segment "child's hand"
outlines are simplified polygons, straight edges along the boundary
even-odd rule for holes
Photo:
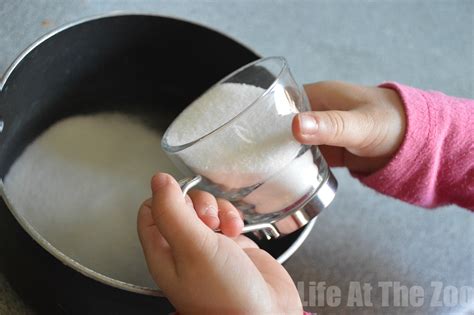
[[[198,218],[190,200],[186,201],[177,182],[169,175],[158,173],[151,181],[153,196],[141,206],[138,217],[138,230],[147,263],[152,277],[181,314],[302,314],[303,310],[296,287],[287,272],[277,261],[247,238],[240,236],[235,240],[221,234],[213,232],[206,224],[217,226],[219,222],[212,219],[205,223]],[[233,222],[238,214],[237,209],[228,207],[226,211],[234,214],[222,214],[220,225],[223,230],[229,223],[228,219]],[[205,198],[193,202],[207,204]],[[211,195],[207,195],[208,201],[216,203]]]
[[[321,145],[320,149],[330,166],[347,166],[351,171],[362,172],[372,172],[384,166],[398,149],[405,134],[406,121],[403,104],[397,93],[390,89],[374,87],[366,87],[340,82],[332,82],[328,81],[306,85],[305,89],[314,112],[303,113],[296,116],[293,122],[293,134],[298,141],[305,144]]]

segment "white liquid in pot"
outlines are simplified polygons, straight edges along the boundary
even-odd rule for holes
[[[22,155],[16,160],[5,178],[5,192],[17,212],[22,216],[49,242],[63,253],[87,267],[112,278],[141,286],[155,287],[147,271],[136,229],[136,220],[138,208],[142,201],[150,197],[149,181],[151,177],[158,169],[179,175],[160,147],[161,135],[147,128],[140,122],[121,114],[100,114],[91,116],[78,116],[63,120],[52,126],[26,148]]]

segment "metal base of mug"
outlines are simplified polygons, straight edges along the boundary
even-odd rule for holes
[[[299,229],[307,224],[313,219],[332,202],[335,196],[337,188],[337,181],[331,171],[328,169],[328,176],[315,191],[315,193],[306,200],[303,205],[293,210],[289,210],[285,215],[278,217],[272,221],[268,222],[255,222],[244,226],[242,233],[248,233],[252,232],[259,238],[263,237],[267,239],[278,238],[282,236],[287,235]],[[188,178],[184,179],[179,182],[184,195],[192,188],[199,184],[202,178],[199,175],[192,178]]]
[[[324,209],[328,207],[333,200],[336,194],[338,184],[336,179],[329,169],[327,179],[321,183],[321,184],[313,195],[307,199],[303,205],[294,210],[289,211],[286,215],[279,217],[270,223],[273,229],[264,229],[254,232],[257,237],[264,237],[268,239],[284,236],[296,231],[307,224],[313,219],[317,217]],[[276,230],[278,234],[277,235],[271,230]]]

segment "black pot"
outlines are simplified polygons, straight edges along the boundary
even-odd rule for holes
[[[174,19],[147,15],[119,15],[92,19],[64,27],[45,36],[22,53],[9,69],[0,84],[0,179],[4,178],[12,164],[30,142],[52,124],[70,115],[108,111],[118,111],[140,116],[146,124],[164,131],[169,124],[189,103],[222,77],[243,65],[258,58],[255,53],[233,40],[217,32],[195,24]],[[13,207],[9,206],[0,180],[2,199],[0,206],[0,268],[19,295],[39,313],[53,314],[167,314],[174,310],[165,298],[147,295],[131,286],[119,286],[111,279],[104,278],[69,260],[26,224]],[[305,229],[278,240],[257,242],[282,263],[295,252],[313,227],[311,222]]]

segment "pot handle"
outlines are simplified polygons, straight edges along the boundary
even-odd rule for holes
[[[243,234],[251,232],[263,231],[267,239],[276,238],[280,237],[280,234],[276,228],[270,223],[258,223],[256,224],[249,224],[244,226],[242,232]],[[196,186],[201,182],[202,178],[200,175],[195,175],[197,176],[185,178],[178,182],[183,192],[184,197],[189,190]],[[221,232],[218,228],[215,232]]]

